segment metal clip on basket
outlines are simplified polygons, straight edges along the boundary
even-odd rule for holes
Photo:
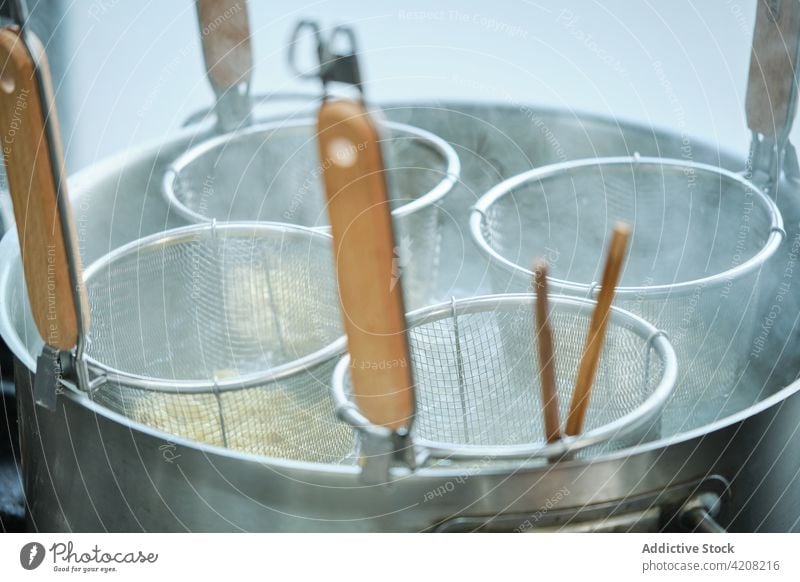
[[[676,355],[667,337],[650,324],[629,312],[613,308],[607,337],[587,416],[586,431],[551,444],[546,441],[542,410],[539,371],[536,362],[536,331],[531,315],[535,298],[531,294],[484,296],[426,308],[409,314],[408,338],[417,406],[407,446],[417,447],[414,457],[472,461],[502,459],[530,460],[560,457],[599,445],[605,449],[633,444],[659,431],[659,414],[675,385],[677,373]],[[562,418],[566,418],[587,331],[595,303],[587,300],[555,296],[551,302],[551,318],[557,356],[557,390]],[[338,415],[358,431],[362,457],[384,469],[387,463],[379,457],[370,457],[390,448],[387,442],[391,434],[367,420],[352,397],[350,371],[362,365],[347,355],[337,364],[332,383],[333,397]]]

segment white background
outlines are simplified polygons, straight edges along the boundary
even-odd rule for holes
[[[348,0],[305,2],[250,0],[256,64],[254,91],[317,90],[316,84],[294,79],[286,64],[286,44],[297,19],[311,16],[327,26],[346,22],[356,28],[363,52],[362,65],[369,97],[374,101],[431,99],[506,100],[596,113],[690,133],[730,150],[745,153],[749,137],[742,113],[755,7],[755,0],[644,0],[498,1],[458,0],[375,2]],[[65,14],[59,25],[67,40],[66,54],[59,55],[66,66],[66,82],[60,95],[68,163],[72,172],[113,152],[173,133],[193,110],[210,104],[213,96],[205,81],[194,6],[192,0],[75,0],[63,3]],[[660,79],[655,62],[662,62],[663,74]],[[424,17],[415,11],[435,12]]]
[[[791,534],[761,535],[736,534],[723,536],[701,535],[609,534],[498,535],[418,534],[285,534],[142,534],[10,535],[0,536],[0,570],[12,580],[218,580],[301,580],[352,581],[367,578],[384,582],[416,580],[527,580],[540,578],[563,581],[692,580],[798,580],[797,538]],[[20,548],[29,541],[40,541],[48,550],[54,542],[73,542],[75,554],[91,550],[96,544],[103,552],[152,552],[160,554],[156,564],[119,566],[119,572],[107,574],[55,573],[50,553],[38,569],[26,573],[20,565]],[[642,573],[642,562],[724,562],[732,560],[780,562],[778,571],[672,572]],[[642,554],[643,547],[654,543],[676,545],[733,544],[735,554]]]

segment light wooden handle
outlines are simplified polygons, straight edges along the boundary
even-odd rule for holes
[[[753,131],[775,139],[790,128],[796,109],[796,100],[795,73],[798,61],[798,47],[800,40],[800,3],[796,0],[784,0],[780,2],[773,2],[769,0],[757,0],[756,23],[754,32],[746,100],[746,113],[749,128]],[[771,5],[778,7],[777,12],[773,12]]]
[[[351,360],[351,375],[356,402],[367,419],[374,423],[392,429],[408,427],[414,413],[414,391],[406,333],[405,313],[383,164],[377,131],[362,105],[352,100],[324,101],[319,113],[318,126],[319,149],[333,238],[340,297]]]
[[[73,256],[80,261],[75,239],[65,240],[57,198],[58,190],[54,181],[53,167],[62,176],[63,163],[59,138],[54,145],[57,159],[51,160],[45,129],[39,90],[36,79],[34,63],[16,28],[0,29],[0,100],[0,126],[5,164],[19,238],[24,273],[33,317],[42,339],[49,345],[60,350],[72,349],[78,342],[78,317],[75,307],[75,292],[80,298],[86,318],[88,313],[85,291],[82,286],[73,290],[67,259],[66,244],[72,245]],[[35,41],[39,66],[45,85],[42,89],[50,116],[49,123],[57,136],[58,125],[46,57],[42,45]],[[72,226],[73,218],[69,213],[65,218]],[[62,193],[66,196],[66,184],[62,184]],[[77,272],[81,273],[81,266],[76,264]],[[69,231],[74,235],[75,229],[70,226]],[[34,39],[30,31],[27,38]],[[88,330],[88,320],[83,324]]]
[[[625,223],[617,223],[614,228],[601,282],[600,291],[590,324],[589,330],[583,350],[567,422],[566,433],[572,437],[581,433],[598,364],[602,350],[612,302],[623,264],[631,228]]]
[[[253,65],[248,9],[246,0],[196,0],[196,4],[204,57],[208,76],[216,92],[223,93],[243,82],[250,82]]]
[[[541,258],[534,266],[534,286],[536,294],[535,310],[536,332],[540,370],[541,395],[542,399],[545,431],[545,436],[548,443],[557,442],[561,437],[561,433],[555,375],[555,356],[553,342],[553,335],[549,316],[547,275],[548,277],[548,263]]]

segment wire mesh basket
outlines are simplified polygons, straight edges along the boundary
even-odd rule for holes
[[[616,295],[616,305],[637,314],[667,332],[676,348],[682,371],[678,386],[662,417],[664,436],[696,428],[748,405],[759,395],[735,389],[752,341],[760,306],[756,283],[762,267],[775,252],[784,236],[780,214],[775,204],[754,186],[736,174],[710,166],[675,160],[632,157],[575,161],[528,172],[503,182],[483,196],[473,210],[470,226],[473,239],[490,261],[493,287],[496,292],[529,290],[532,273],[527,267],[532,257],[544,255],[549,259],[552,292],[587,297],[595,296],[608,232],[615,221],[624,220],[634,226],[627,261]]]
[[[549,445],[545,439],[533,309],[535,298],[531,293],[486,296],[438,305],[413,312],[408,317],[408,335],[411,364],[415,381],[416,413],[411,432],[412,441],[438,459],[546,458],[603,444],[620,446],[637,442],[648,432],[658,433],[658,414],[674,387],[677,373],[676,355],[664,334],[634,314],[612,308],[605,344],[589,406],[585,433]],[[576,298],[553,296],[551,300],[550,318],[553,328],[558,400],[562,419],[566,418],[582,352],[595,302]],[[353,400],[350,382],[350,355],[346,355],[337,365],[333,379],[333,395],[339,416],[363,432],[372,428]]]
[[[320,173],[332,160],[319,160],[316,120],[304,119],[261,124],[205,141],[180,156],[167,169],[163,183],[163,193],[172,210],[188,222],[255,220],[284,222],[328,231],[328,219]],[[397,235],[399,267],[403,267],[404,287],[409,308],[430,304],[439,262],[440,212],[438,204],[451,190],[459,178],[460,164],[457,155],[450,145],[429,132],[402,124],[387,122],[382,124],[381,148],[385,159],[386,177]],[[342,151],[341,155],[351,155],[355,152]]]
[[[92,324],[87,359],[92,377],[90,395],[95,401],[136,421],[180,437],[261,455],[327,463],[345,462],[353,446],[352,429],[336,419],[328,387],[333,368],[344,348],[329,235],[290,225],[244,222],[190,226],[160,233],[126,245],[95,262],[86,272],[86,285],[90,301]]]

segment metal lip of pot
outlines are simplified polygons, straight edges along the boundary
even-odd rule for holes
[[[346,350],[346,337],[342,335],[330,344],[303,356],[265,371],[227,378],[222,378],[213,383],[207,380],[168,380],[123,372],[99,361],[87,354],[86,359],[92,371],[110,381],[120,381],[128,386],[156,392],[197,393],[206,393],[212,390],[229,391],[242,390],[283,379],[327,361],[341,356]],[[110,252],[96,261],[85,270],[84,278],[87,282],[104,268],[121,258],[139,252],[142,247],[168,246],[192,239],[211,228],[221,231],[239,233],[277,232],[321,239],[328,243],[332,241],[330,235],[310,228],[283,223],[260,221],[239,221],[216,224],[206,223],[176,228],[135,240]]]
[[[678,365],[675,351],[668,339],[651,324],[635,314],[612,306],[611,321],[638,335],[646,340],[662,359],[664,367],[658,385],[641,405],[611,422],[575,437],[566,437],[557,443],[547,444],[482,445],[456,444],[435,441],[420,437],[413,437],[414,444],[430,452],[433,457],[441,459],[478,459],[482,457],[496,459],[521,459],[529,460],[562,456],[630,433],[641,427],[658,415],[675,388],[678,372]],[[530,293],[488,295],[440,304],[417,310],[407,315],[409,328],[450,317],[455,306],[461,314],[478,313],[490,308],[512,305],[529,308],[535,296]],[[334,371],[331,391],[338,415],[355,428],[368,430],[374,426],[361,413],[345,393],[345,376],[350,365],[350,355],[346,354],[338,363]],[[595,304],[591,301],[567,296],[553,295],[551,304],[572,313],[592,312]]]
[[[67,390],[61,396],[71,400],[101,417],[135,431],[146,434],[162,441],[167,441],[212,455],[224,457],[256,465],[292,470],[296,469],[331,475],[348,476],[360,483],[361,468],[354,465],[339,465],[261,456],[195,441],[174,435],[131,420],[92,401],[86,394]],[[614,462],[652,451],[657,451],[671,446],[705,437],[719,430],[737,425],[746,419],[779,404],[794,394],[800,392],[800,379],[751,406],[732,415],[699,428],[662,439],[594,457],[591,462]],[[464,475],[464,466],[435,465],[419,467],[416,471],[398,479],[402,481],[408,478],[456,478]],[[495,466],[483,463],[470,470],[472,475],[497,476],[508,476],[508,466]],[[584,459],[570,459],[558,462],[558,468],[586,467],[588,461]],[[530,464],[521,458],[513,472],[523,472],[528,469],[541,471],[541,463]],[[27,356],[23,362],[28,369],[35,370],[33,359]],[[5,268],[0,275],[0,286],[8,274]],[[0,326],[6,325],[6,317],[3,312],[0,316]]]
[[[162,194],[168,205],[187,221],[198,223],[209,223],[211,218],[192,210],[180,201],[176,193],[175,182],[182,171],[193,163],[198,157],[219,147],[223,147],[239,138],[262,134],[268,139],[270,134],[286,130],[309,129],[314,132],[317,120],[310,118],[304,118],[261,123],[208,139],[189,149],[174,160],[166,169],[162,183]],[[380,126],[402,135],[409,136],[417,139],[442,157],[445,167],[442,179],[430,190],[392,211],[393,219],[401,218],[440,202],[460,180],[461,164],[457,154],[451,145],[431,132],[401,123],[381,120]],[[325,232],[330,230],[329,226],[312,227]],[[315,139],[313,132],[310,141]]]
[[[533,276],[533,272],[504,257],[491,246],[483,234],[482,229],[489,208],[497,201],[524,184],[538,181],[559,174],[565,174],[571,170],[596,166],[624,165],[629,166],[646,164],[698,170],[716,173],[750,191],[766,209],[771,221],[769,237],[760,250],[744,262],[720,273],[692,280],[648,286],[632,286],[620,285],[616,290],[617,297],[624,299],[644,296],[654,298],[688,293],[697,288],[711,288],[724,285],[729,281],[750,273],[761,267],[773,256],[784,240],[785,234],[782,216],[775,203],[760,189],[737,173],[707,164],[665,158],[629,156],[575,160],[536,168],[505,180],[485,193],[472,208],[469,220],[469,228],[473,241],[484,256],[507,272],[529,278]],[[585,294],[593,293],[596,286],[552,277],[552,283],[562,291]]]

